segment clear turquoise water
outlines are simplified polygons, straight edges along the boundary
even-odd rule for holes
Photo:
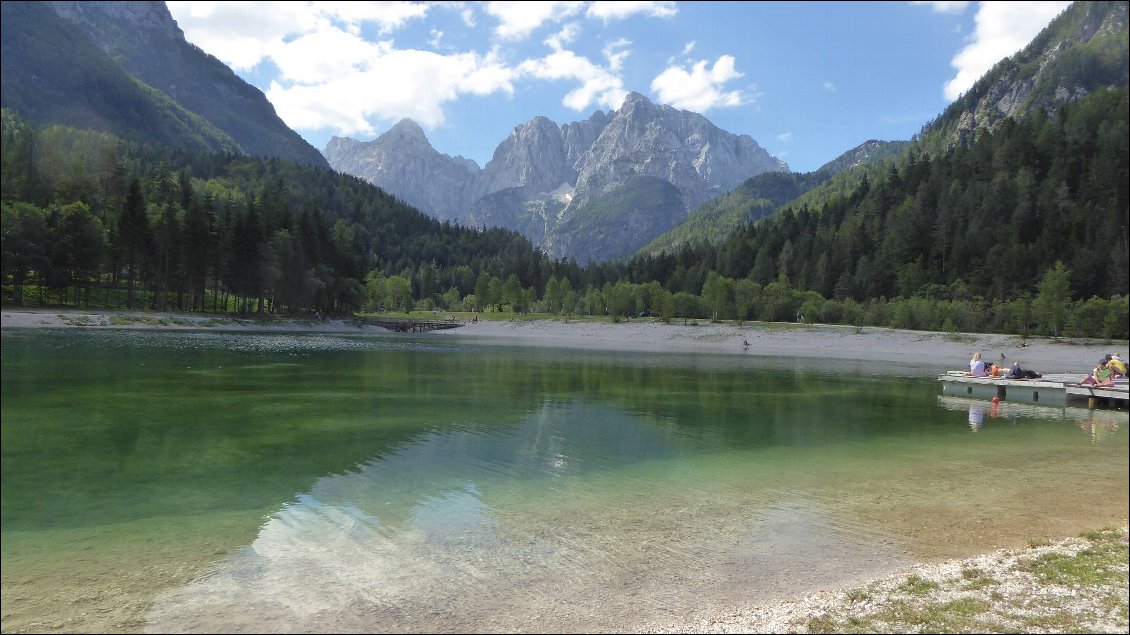
[[[856,364],[730,356],[629,354],[476,345],[463,339],[140,331],[9,331],[2,338],[2,499],[4,630],[287,631],[622,631],[687,619],[701,612],[857,581],[917,559],[956,556],[1121,522],[1127,516],[1127,414],[1004,404],[992,412],[987,403],[941,396],[934,377],[908,368],[867,374]]]

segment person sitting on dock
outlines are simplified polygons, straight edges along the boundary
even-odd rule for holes
[[[1119,354],[1109,354],[1106,356],[1107,366],[1111,369],[1113,378],[1125,377],[1127,374],[1127,367],[1125,363],[1121,358]]]
[[[1108,367],[1105,359],[1099,361],[1099,365],[1087,376],[1077,383],[1077,386],[1110,387],[1114,387],[1113,376],[1113,371]]]
[[[989,375],[984,362],[981,358],[981,352],[975,352],[969,364],[970,370],[967,376],[978,377],[986,377]]]

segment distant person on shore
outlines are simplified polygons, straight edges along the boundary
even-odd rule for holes
[[[979,377],[987,377],[989,373],[986,369],[985,363],[982,359],[982,355],[980,351],[974,353],[969,363],[969,371],[968,376]]]
[[[1113,387],[1113,371],[1108,367],[1105,359],[1102,359],[1092,373],[1078,382],[1076,386]]]

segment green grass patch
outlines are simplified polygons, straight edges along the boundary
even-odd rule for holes
[[[1126,546],[1111,542],[1096,542],[1090,547],[1080,552],[1075,556],[1052,553],[1040,555],[1020,564],[1018,569],[1037,575],[1043,583],[1067,586],[1086,586],[1107,584],[1119,579],[1126,581],[1126,573],[1116,568],[1120,557],[1125,564],[1127,551]]]
[[[974,343],[978,341],[978,336],[962,333],[944,333],[941,338],[946,341],[960,343]]]
[[[939,588],[938,584],[934,582],[926,580],[916,575],[911,575],[897,588],[900,592],[916,596],[925,596],[931,591]]]
[[[973,567],[962,568],[961,574],[964,581],[962,588],[964,590],[979,590],[990,586],[999,584],[999,581],[980,569]]]
[[[70,315],[58,314],[57,317],[65,324],[72,326],[97,326],[102,324],[101,322],[87,315]]]
[[[805,623],[806,632],[811,633],[835,633],[840,632],[840,626],[837,620],[826,614],[825,614],[808,619]]]

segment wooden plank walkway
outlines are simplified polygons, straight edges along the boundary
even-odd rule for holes
[[[420,332],[458,328],[464,324],[454,319],[442,320],[430,320],[407,318],[388,318],[366,317],[361,320],[366,324],[382,327],[395,332]]]
[[[995,396],[1003,400],[1010,397],[1023,401],[1061,403],[1076,401],[1085,401],[1091,406],[1102,404],[1126,407],[1130,398],[1130,380],[1123,378],[1115,381],[1114,387],[1076,386],[1077,382],[1083,377],[1084,373],[1049,373],[1038,379],[980,378],[948,373],[937,376],[943,384],[943,391],[949,394],[961,394],[978,397]]]

